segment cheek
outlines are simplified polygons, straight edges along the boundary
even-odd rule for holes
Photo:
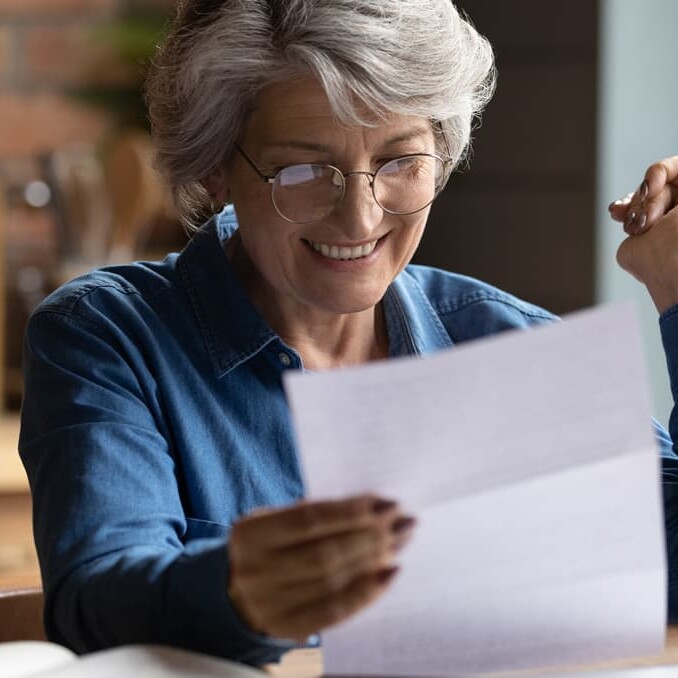
[[[275,278],[293,265],[295,257],[293,245],[293,238],[290,232],[289,224],[278,224],[268,214],[268,218],[251,213],[249,219],[243,221],[240,226],[241,240],[244,249],[255,268],[268,279]]]
[[[405,247],[411,250],[416,249],[424,233],[427,220],[427,216],[403,223],[401,233],[401,241]]]

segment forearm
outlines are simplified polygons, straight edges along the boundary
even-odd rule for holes
[[[82,653],[118,645],[145,643],[165,644],[182,647],[256,665],[276,661],[295,644],[290,641],[271,639],[252,632],[241,623],[225,591],[228,578],[228,549],[223,539],[201,539],[190,543],[180,551],[143,547],[124,549],[87,562],[59,581],[46,580],[46,626],[49,638]]]
[[[226,509],[190,518],[181,458],[176,451],[159,402],[154,401],[151,377],[139,379],[144,367],[142,359],[132,360],[102,331],[71,313],[40,313],[34,316],[29,327],[24,364],[26,373],[20,452],[31,483],[35,538],[43,577],[46,605],[46,627],[50,638],[83,652],[129,643],[159,643],[177,645],[238,660],[257,663],[275,660],[289,646],[248,633],[235,615],[226,592],[228,581],[228,526],[235,516]]]

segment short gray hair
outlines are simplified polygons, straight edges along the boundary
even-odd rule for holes
[[[432,122],[441,155],[451,157],[455,166],[462,159],[470,143],[472,124],[494,92],[495,78],[493,53],[489,44],[448,0],[180,0],[176,18],[152,65],[146,91],[157,154],[156,163],[168,182],[184,222],[194,226],[209,214],[210,199],[201,182],[229,159],[258,93],[267,85],[311,72],[322,84],[338,120],[349,123],[374,124],[360,115],[359,101],[378,117],[390,113],[425,117]]]

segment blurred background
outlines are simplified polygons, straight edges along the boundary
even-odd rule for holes
[[[43,295],[73,275],[111,260],[120,260],[181,245],[182,231],[172,219],[171,207],[149,164],[151,152],[141,86],[148,61],[173,7],[174,1],[86,0],[0,0],[0,179],[3,185],[3,209],[0,218],[4,239],[5,333],[3,402],[6,408],[17,409],[21,398],[21,339],[26,316]]]
[[[614,253],[622,238],[621,229],[607,218],[606,204],[637,187],[649,162],[678,152],[678,90],[673,70],[678,62],[678,2],[671,0],[459,0],[461,6],[495,46],[499,75],[498,90],[478,129],[469,168],[457,173],[434,207],[429,227],[416,261],[475,275],[560,314],[611,300],[630,300],[637,305],[642,324],[654,412],[666,424],[671,403],[654,309],[639,285],[615,267]],[[151,148],[140,89],[148,61],[174,9],[175,0],[0,0],[0,409],[0,575],[0,587],[39,583],[31,537],[28,487],[16,453],[21,392],[21,341],[27,317],[44,295],[75,274],[108,263],[135,258],[157,258],[184,245],[186,236],[150,164]]]
[[[137,258],[158,258],[185,245],[186,235],[177,220],[167,194],[151,167],[152,152],[141,87],[150,57],[174,9],[175,0],[0,0],[0,410],[5,413],[0,417],[0,588],[38,584],[39,578],[30,529],[31,512],[27,483],[17,455],[18,418],[22,389],[21,366],[22,337],[28,315],[45,295],[73,276],[97,266]]]

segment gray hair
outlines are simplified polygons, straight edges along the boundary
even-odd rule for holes
[[[209,214],[210,199],[201,182],[229,159],[258,93],[267,85],[311,72],[322,83],[333,111],[341,122],[364,125],[374,124],[374,117],[367,121],[358,101],[379,118],[391,113],[422,116],[432,121],[440,154],[451,158],[455,167],[468,149],[473,121],[491,97],[496,83],[492,50],[489,44],[459,12],[449,0],[180,0],[177,17],[152,66],[146,91],[157,154],[156,163],[168,182],[184,222],[194,226]]]

